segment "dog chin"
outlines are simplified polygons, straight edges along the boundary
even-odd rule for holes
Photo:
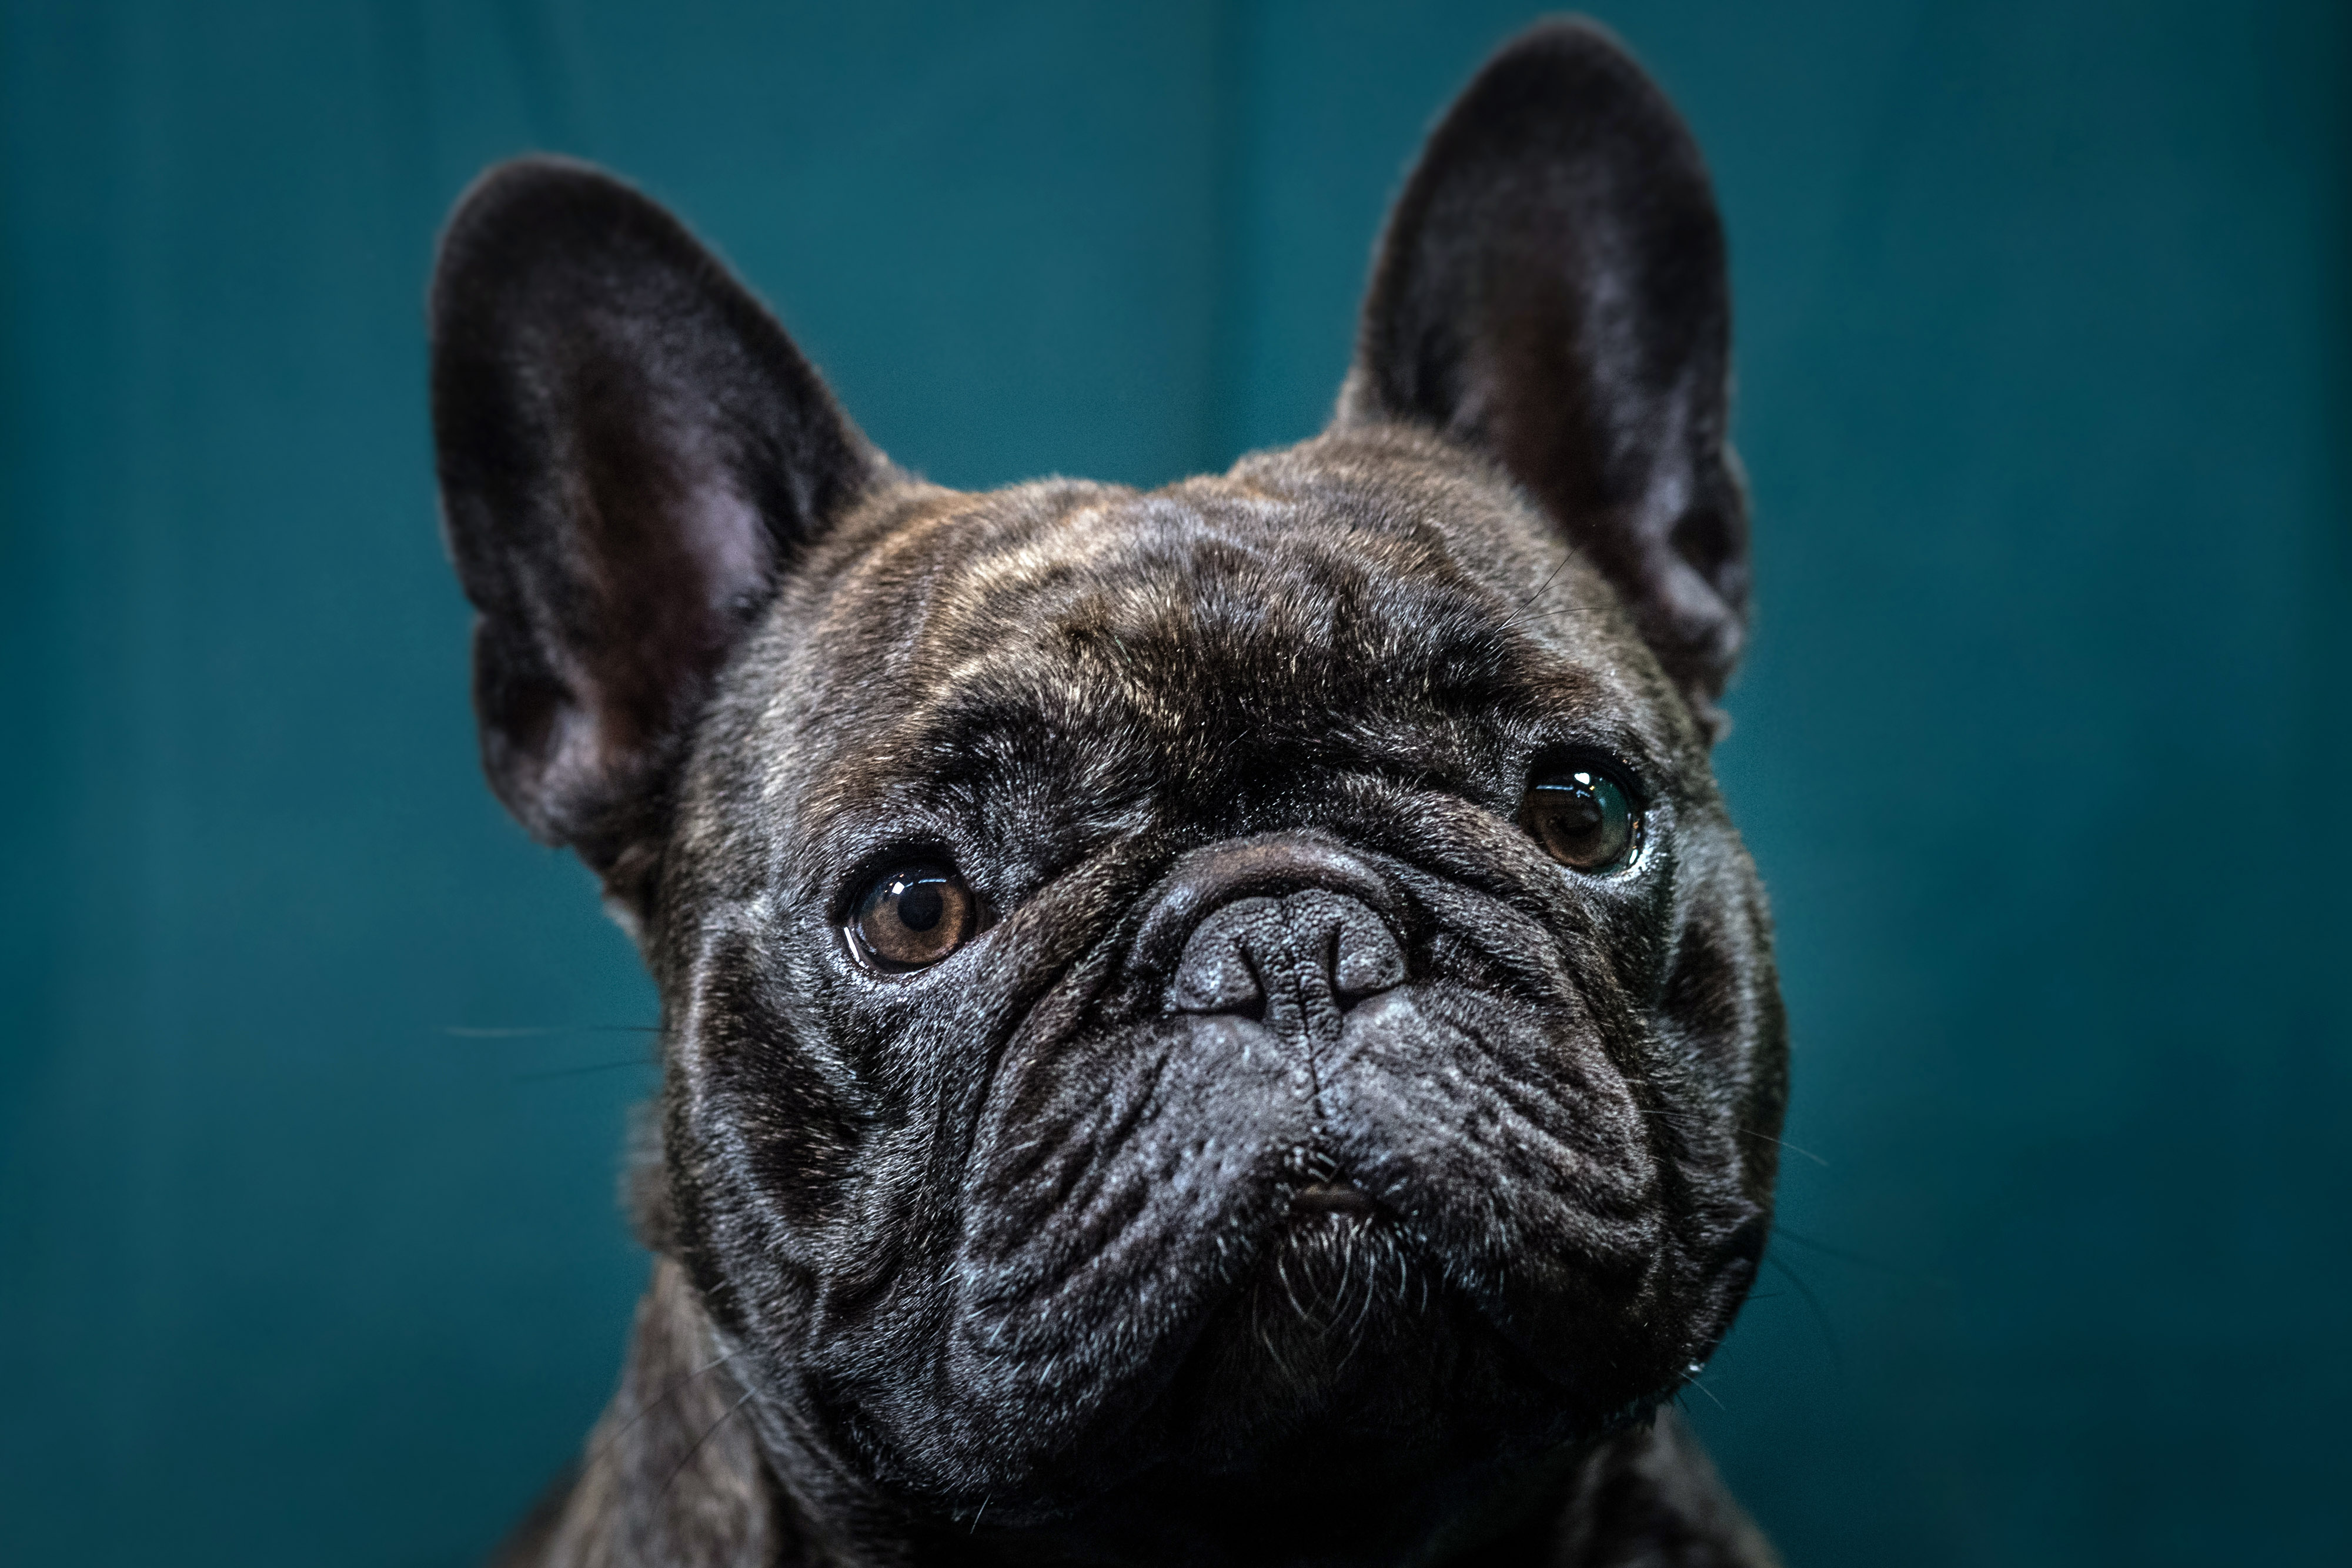
[[[1241,1291],[1235,1327],[1244,1331],[1242,1351],[1257,1355],[1261,1399],[1306,1414],[1327,1405],[1340,1392],[1346,1373],[1369,1344],[1372,1360],[1428,1335],[1432,1270],[1421,1265],[1396,1223],[1350,1185],[1319,1184],[1302,1190],[1259,1270]]]
[[[1559,1387],[1514,1347],[1474,1302],[1444,1283],[1442,1267],[1400,1223],[1351,1187],[1338,1184],[1303,1188],[1257,1270],[1210,1321],[1167,1397],[1187,1467],[1211,1476],[1279,1473],[1337,1493],[1410,1479],[1428,1465],[1496,1460],[1538,1452],[1577,1436],[1578,1422],[1563,1415]]]

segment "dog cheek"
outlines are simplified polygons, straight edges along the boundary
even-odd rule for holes
[[[1014,1488],[1093,1432],[1118,1426],[1160,1392],[1213,1305],[1252,1268],[1287,1159],[1311,1131],[1304,1065],[1254,1022],[1223,1018],[1171,1019],[1140,1030],[1117,1030],[1010,1051],[982,1119],[968,1180],[947,1366],[950,1398],[975,1443],[963,1469]],[[1024,1411],[1018,1445],[983,1419],[988,1410]]]
[[[1517,1282],[1542,1281],[1580,1298],[1640,1290],[1654,1249],[1648,1233],[1656,1180],[1638,1109],[1581,1009],[1563,1001],[1538,1014],[1516,1000],[1427,988],[1380,998],[1355,1011],[1322,1077],[1321,1100],[1339,1163],[1424,1239],[1461,1284],[1499,1307],[1498,1293],[1520,1294]]]
[[[1649,1131],[1660,1170],[1661,1327],[1672,1323],[1681,1332],[1676,1370],[1706,1357],[1727,1331],[1753,1281],[1769,1225],[1787,1077],[1785,1029],[1771,959],[1769,922],[1753,871],[1725,825],[1722,836],[1688,859],[1688,890],[1637,1073],[1646,1086]]]
[[[1751,873],[1743,884],[1711,888],[1685,920],[1661,998],[1662,1032],[1676,1049],[1664,1074],[1694,1103],[1675,1125],[1686,1133],[1679,1159],[1695,1173],[1737,1187],[1747,1205],[1768,1210],[1778,1168],[1788,1074],[1786,1024],[1770,952],[1769,919]]]
[[[735,1302],[729,1315],[758,1319],[804,1295],[824,1268],[825,1238],[859,1159],[863,1120],[824,1022],[789,992],[769,956],[774,947],[753,930],[717,931],[703,940],[672,1014],[664,1143],[677,1249],[716,1309]]]

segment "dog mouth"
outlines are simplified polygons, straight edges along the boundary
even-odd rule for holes
[[[1339,1179],[1311,1181],[1294,1191],[1289,1201],[1289,1212],[1294,1222],[1308,1222],[1329,1218],[1370,1220],[1378,1215],[1379,1207],[1370,1195],[1351,1182]]]
[[[1292,1189],[1284,1217],[1255,1286],[1260,1294],[1259,1321],[1271,1307],[1300,1327],[1321,1334],[1343,1328],[1350,1341],[1376,1322],[1395,1315],[1405,1309],[1417,1270],[1411,1259],[1402,1228],[1382,1205],[1357,1184],[1333,1174],[1308,1180]],[[1340,1347],[1344,1358],[1352,1344]]]

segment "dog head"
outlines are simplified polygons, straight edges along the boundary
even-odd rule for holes
[[[435,416],[449,539],[478,621],[475,693],[490,781],[533,833],[579,851],[637,933],[665,1002],[659,1241],[743,1361],[757,1428],[807,1488],[918,1520],[1040,1525],[1210,1478],[1409,1498],[1596,1438],[1671,1395],[1726,1332],[1762,1253],[1786,1065],[1762,898],[1708,769],[1716,706],[1745,626],[1745,506],[1725,439],[1728,317],[1722,234],[1696,146],[1655,88],[1597,31],[1552,25],[1498,54],[1435,131],[1387,227],[1336,418],[1322,436],[1154,493],[1060,480],[964,495],[910,477],[865,442],[772,319],[666,213],[604,174],[543,160],[495,170],[465,199],[447,233],[433,298]]]

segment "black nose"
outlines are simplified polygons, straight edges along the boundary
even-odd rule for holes
[[[1181,1011],[1262,1013],[1271,1008],[1332,1006],[1341,1009],[1404,981],[1405,958],[1385,920],[1349,894],[1312,887],[1281,896],[1242,897],[1213,911],[1196,925],[1177,965],[1169,990],[1170,1004]]]

